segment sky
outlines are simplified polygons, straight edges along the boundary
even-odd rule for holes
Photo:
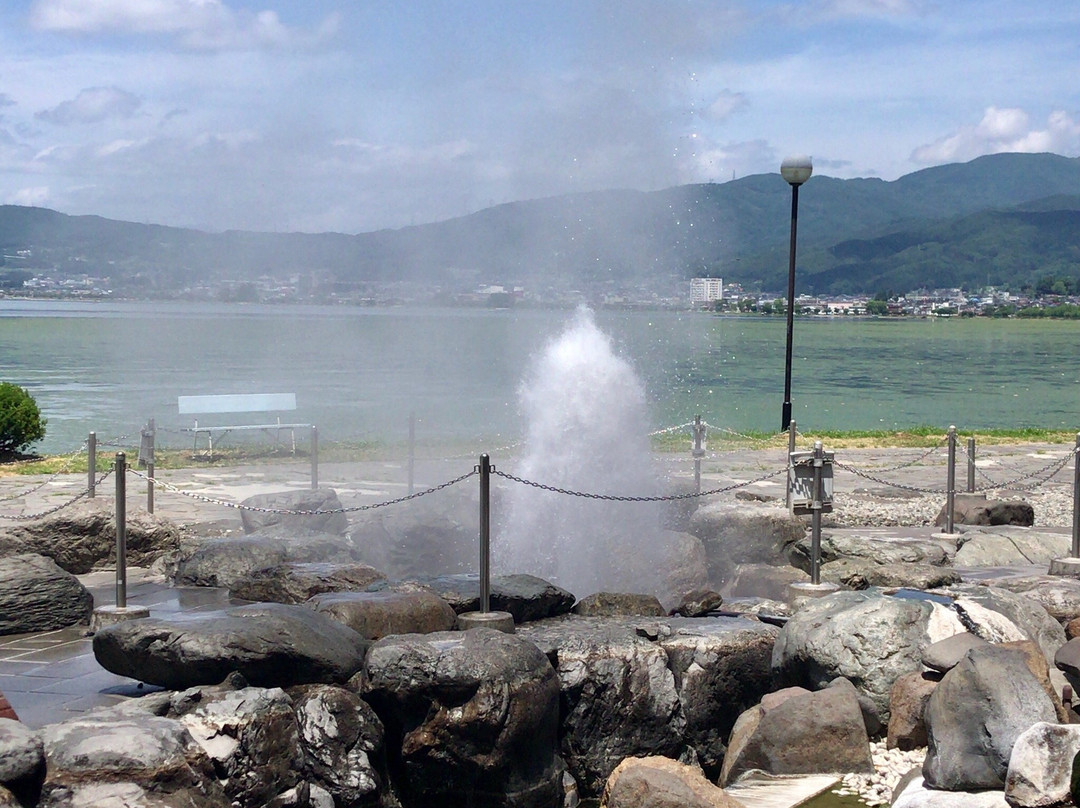
[[[785,155],[810,154],[816,175],[893,179],[923,168],[1011,150],[1080,156],[1080,4],[1073,0],[537,0],[348,0],[0,0],[0,203],[43,206],[67,213],[202,229],[357,233],[444,220],[501,203],[610,188],[648,190],[776,172]]]

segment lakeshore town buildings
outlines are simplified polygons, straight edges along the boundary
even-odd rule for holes
[[[309,274],[299,273],[284,279],[264,276],[249,280],[216,280],[162,293],[115,285],[110,278],[79,275],[39,273],[16,287],[0,288],[0,297],[100,300],[157,299],[203,302],[224,301],[251,303],[303,303],[381,306],[425,304],[492,307],[566,307],[584,303],[600,308],[649,308],[783,314],[787,302],[776,292],[763,293],[746,290],[738,283],[725,284],[722,278],[700,277],[681,282],[672,290],[615,290],[604,287],[563,290],[533,290],[525,287],[485,284],[466,291],[447,292],[435,285],[414,282],[390,283],[321,284]],[[805,315],[850,316],[881,315],[908,316],[979,315],[1002,309],[1018,310],[1063,304],[1080,304],[1080,296],[1028,296],[988,287],[974,292],[957,288],[912,290],[883,302],[866,295],[831,296],[800,294],[796,299],[796,313]]]

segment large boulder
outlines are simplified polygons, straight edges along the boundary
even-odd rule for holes
[[[699,769],[665,757],[628,757],[616,767],[606,782],[600,804],[604,808],[743,808],[743,804],[725,793],[707,779]]]
[[[984,493],[961,493],[954,496],[953,519],[954,524],[989,526],[1010,525],[1029,527],[1034,524],[1034,510],[1030,503],[1020,500],[989,500]],[[947,502],[933,521],[936,526],[947,525]]]
[[[562,696],[561,734],[563,758],[584,794],[597,796],[616,765],[628,756],[657,755],[675,758],[692,751],[708,772],[718,772],[725,749],[724,742],[738,715],[771,689],[770,659],[777,628],[743,618],[642,618],[620,617],[591,618],[570,616],[520,625],[517,633],[540,647],[556,667]]]
[[[903,751],[925,748],[927,744],[927,735],[925,722],[923,718],[926,703],[940,680],[940,674],[916,671],[904,674],[895,681],[891,690],[889,706],[890,714],[886,737],[886,745],[888,749],[899,749]]]
[[[632,616],[667,616],[667,611],[655,596],[643,594],[608,592],[598,592],[584,597],[575,604],[572,611],[576,615],[588,617]]]
[[[1043,808],[1047,806],[1066,805],[1070,800],[1070,784],[1073,761],[1080,752],[1080,725],[1065,725],[1054,723],[1036,723],[1018,736],[1011,752],[1005,783],[1005,799],[1015,808]]]
[[[901,787],[894,796],[891,808],[1012,808],[1006,800],[1003,792],[999,790],[966,792],[962,791],[942,791],[928,787],[922,777],[914,777]]]
[[[749,771],[758,770],[774,775],[826,773],[873,772],[869,740],[857,693],[850,683],[840,679],[820,691],[811,692],[801,688],[790,688],[770,694],[759,704],[743,713],[734,726],[719,781],[722,786],[730,784]]]
[[[179,562],[175,576],[176,585],[221,587],[229,588],[251,578],[256,571],[293,563],[356,563],[361,561],[359,548],[349,539],[327,534],[302,533],[269,535],[255,534],[243,537],[210,539],[199,545],[191,555]]]
[[[1036,601],[1056,620],[1063,625],[1080,616],[1080,579],[1057,575],[1039,575],[1020,577],[1004,577],[979,582],[1022,595]]]
[[[293,490],[255,495],[244,500],[241,504],[241,519],[245,533],[254,533],[272,526],[279,526],[292,530],[324,533],[334,535],[343,535],[348,531],[349,522],[335,490],[326,488]]]
[[[513,616],[516,624],[555,616],[569,612],[576,600],[573,594],[541,578],[526,574],[493,575],[490,580],[489,606],[491,610],[507,612]],[[480,586],[479,575],[474,572],[417,579],[415,583],[430,590],[445,600],[457,614],[480,610]]]
[[[729,584],[723,593],[729,598],[763,598],[782,602],[788,599],[790,586],[794,583],[810,583],[809,573],[792,566],[779,566],[772,564],[736,564]]]
[[[1023,527],[978,527],[964,530],[959,536],[959,547],[953,560],[954,567],[962,568],[1048,564],[1052,559],[1070,556],[1071,544],[1069,536],[1061,534],[1043,532]]]
[[[939,543],[927,540],[886,538],[877,536],[864,536],[848,533],[826,533],[821,536],[820,549],[822,563],[827,564],[842,559],[858,559],[876,564],[924,564],[934,566],[942,566],[948,563],[947,554]],[[802,537],[789,548],[788,554],[791,564],[807,572],[810,570],[811,544],[809,537]]]
[[[1032,673],[1022,650],[991,646],[970,650],[962,661],[946,674],[929,698],[925,710],[928,739],[928,751],[923,767],[923,777],[929,787],[951,791],[968,791],[1003,788],[1014,744],[1021,734],[1037,722],[1056,722],[1056,707],[1043,686]]]
[[[806,524],[782,506],[714,501],[701,506],[690,519],[689,532],[701,540],[706,553],[709,577],[708,585],[718,588],[729,579],[736,564],[755,563],[785,564],[784,556],[787,548],[805,536]]]
[[[871,589],[855,592],[841,592],[810,602],[789,619],[778,636],[771,663],[779,686],[802,686],[810,690],[820,690],[837,677],[847,678],[867,698],[870,723],[887,726],[889,718],[889,696],[893,683],[904,674],[922,670],[921,648],[931,642],[964,630],[955,612],[943,603],[885,596],[878,590]]]
[[[562,802],[562,771],[558,757],[559,685],[553,668],[535,645],[514,635],[478,627],[471,631],[389,636],[373,644],[367,662],[362,695],[373,706],[385,726],[388,757],[404,806],[440,805],[449,808],[483,805],[528,808],[550,808]]]
[[[299,727],[301,745],[304,752],[302,769],[307,776],[317,782],[331,794],[337,804],[364,808],[377,805],[388,781],[385,758],[384,727],[372,707],[353,691],[333,685],[304,685],[290,690]]]
[[[94,605],[92,596],[75,576],[59,567],[51,558],[31,553],[0,557],[0,635],[15,634],[55,630],[89,621]]]
[[[305,683],[343,683],[361,669],[369,641],[342,624],[307,607],[276,604],[263,604],[231,608],[223,611],[180,615],[171,618],[153,617],[108,626],[94,634],[93,649],[99,665],[114,673],[175,690],[219,682],[235,670],[253,684],[266,687],[284,687]]]
[[[7,789],[23,804],[31,804],[35,802],[45,775],[45,762],[43,742],[39,733],[32,730],[16,720],[0,717],[0,784]]]
[[[405,580],[476,571],[478,554],[477,525],[478,495],[474,486],[455,486],[411,501],[407,507],[379,508],[356,514],[349,534],[362,550],[361,560],[384,572],[393,580]],[[498,513],[499,489],[492,488],[493,510]]]
[[[34,553],[52,558],[63,570],[76,575],[114,566],[116,557],[115,506],[111,499],[83,499],[51,515],[38,519],[0,527],[0,556]],[[168,520],[139,509],[129,509],[125,516],[127,559],[131,566],[150,567],[156,560],[174,555],[180,546],[180,534],[178,528]]]
[[[951,568],[922,563],[909,563],[901,562],[880,564],[861,558],[841,558],[821,565],[820,574],[822,581],[837,583],[851,589],[864,589],[869,587],[890,588],[905,588],[925,590],[960,583],[962,579],[959,573]]]
[[[328,592],[351,591],[363,591],[373,584],[386,580],[384,575],[368,565],[357,562],[345,563],[319,562],[304,563],[294,562],[252,570],[245,576],[231,583],[229,587],[229,596],[249,601],[294,604],[303,603],[316,595]]]
[[[142,716],[136,718],[111,715],[89,715],[44,727],[41,731],[46,760],[46,773],[38,808],[68,808],[72,806],[125,805],[165,808],[169,806],[196,805],[208,808],[230,808],[232,802],[218,783],[212,760],[179,721],[164,717]]]
[[[319,613],[340,622],[367,639],[374,640],[393,634],[424,634],[452,629],[456,621],[456,613],[443,599],[426,590],[410,591],[346,592],[326,593],[313,597],[307,605]]]

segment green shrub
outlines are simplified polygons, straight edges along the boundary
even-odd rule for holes
[[[34,442],[43,439],[45,434],[46,419],[42,418],[36,402],[28,392],[19,386],[10,383],[0,382],[0,455],[10,455],[20,452]]]

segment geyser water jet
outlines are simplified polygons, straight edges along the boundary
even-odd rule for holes
[[[590,311],[582,307],[562,334],[551,341],[534,361],[519,388],[519,405],[526,424],[525,452],[515,473],[530,481],[574,491],[620,496],[653,496],[661,489],[652,468],[648,431],[647,402],[644,387],[631,365],[614,352],[611,339],[598,328]],[[577,497],[514,484],[508,492],[507,515],[493,543],[495,566],[502,573],[519,572],[537,575],[560,585],[580,597],[600,591],[648,592],[659,595],[655,584],[662,554],[660,509],[656,503],[616,502]]]

